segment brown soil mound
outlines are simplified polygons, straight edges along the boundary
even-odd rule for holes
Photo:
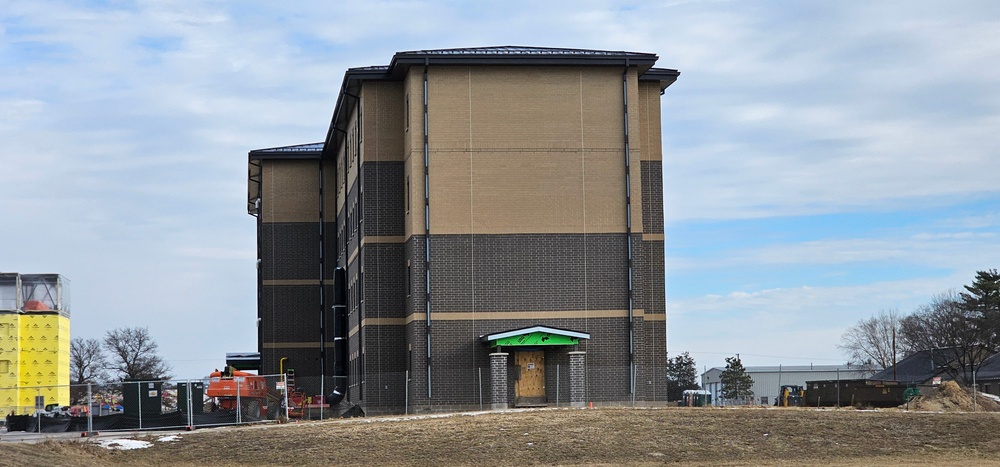
[[[1000,404],[986,397],[973,397],[971,390],[963,388],[953,381],[946,381],[937,388],[932,394],[924,395],[911,402],[908,407],[910,410],[944,412],[1000,412]]]

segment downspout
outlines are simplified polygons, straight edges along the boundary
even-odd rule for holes
[[[334,296],[333,310],[334,314],[334,353],[335,357],[333,382],[334,388],[331,394],[327,396],[327,404],[334,405],[339,403],[345,398],[348,379],[347,368],[347,304],[346,281],[346,269],[338,266],[334,272],[333,282]]]
[[[636,372],[634,346],[634,302],[632,236],[630,169],[629,120],[628,103],[628,80],[629,60],[625,58],[625,67],[622,74],[624,130],[625,194],[627,261],[628,277],[628,287],[627,291],[628,305],[628,329],[629,351],[630,381],[630,393],[635,396],[635,389]]]
[[[320,390],[320,394],[325,394],[325,375],[327,367],[326,344],[326,299],[324,291],[325,267],[324,215],[324,198],[323,194],[324,182],[324,168],[323,157],[321,153],[319,160],[318,171],[318,219],[319,249],[319,280],[318,284],[319,296],[319,318],[320,340],[320,363],[321,369]]]
[[[432,398],[432,372],[431,333],[432,329],[431,312],[431,285],[430,276],[431,272],[430,253],[430,218],[429,195],[429,175],[428,100],[428,75],[429,59],[425,58],[423,74],[423,144],[424,166],[425,224],[425,305],[426,325],[425,323],[427,352],[426,359],[427,383],[427,399]]]
[[[356,123],[354,129],[357,161],[356,193],[357,205],[357,211],[354,217],[357,231],[357,242],[359,253],[356,260],[357,264],[357,277],[356,286],[359,291],[358,315],[359,329],[358,336],[359,362],[358,366],[359,400],[364,398],[366,375],[364,354],[365,344],[365,333],[362,326],[365,315],[364,282],[361,253],[362,241],[365,234],[363,223],[364,218],[362,142],[361,135],[363,126],[362,117],[361,99],[359,95],[349,95],[355,99]]]
[[[258,175],[260,179],[257,184],[257,193],[255,199],[255,219],[257,238],[257,254],[256,258],[257,280],[257,315],[256,324],[257,330],[258,354],[263,357],[263,331],[261,326],[262,320],[262,290],[263,286],[262,269],[262,222],[261,209],[262,205],[263,163],[257,159],[256,164],[258,168]],[[254,161],[250,161],[250,165],[254,165]]]

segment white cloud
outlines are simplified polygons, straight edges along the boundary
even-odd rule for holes
[[[317,141],[323,138],[345,68],[387,63],[395,51],[444,47],[527,45],[645,51],[660,54],[659,66],[681,69],[681,79],[663,96],[664,174],[668,223],[694,219],[734,219],[867,210],[995,196],[998,153],[1000,45],[996,6],[989,2],[830,3],[686,2],[511,2],[489,6],[464,2],[244,3],[235,4],[176,1],[96,6],[54,1],[9,3],[0,16],[0,191],[8,201],[0,204],[5,227],[0,233],[0,270],[60,272],[73,279],[74,335],[98,338],[105,328],[149,324],[181,376],[201,375],[227,352],[255,346],[254,220],[245,213],[246,154],[249,149]],[[700,258],[668,258],[668,267],[679,272],[753,264],[814,266],[873,260],[909,264],[938,264],[956,271],[953,286],[991,258],[995,238],[980,229],[998,225],[997,213],[969,213],[942,222],[942,229],[862,238],[835,238],[764,247],[738,247],[731,258],[706,265]],[[793,304],[818,310],[826,302],[858,307],[877,290],[780,287],[669,303],[678,318],[733,309],[727,321],[764,328],[760,320],[793,315]],[[902,283],[888,287],[905,297],[922,294]],[[801,326],[797,332],[819,342],[828,328],[810,332]],[[928,279],[925,285],[937,293],[944,279]],[[735,348],[750,339],[729,333]],[[191,340],[210,344],[192,351]]]
[[[927,278],[839,287],[799,287],[752,291],[737,291],[724,296],[709,296],[668,302],[668,348],[672,355],[689,350],[701,366],[722,366],[724,358],[740,352],[745,365],[828,363],[844,363],[846,358],[836,346],[846,328],[884,309],[896,309],[909,314],[919,305],[927,303],[933,295],[952,289],[969,278],[953,276],[942,278]]]

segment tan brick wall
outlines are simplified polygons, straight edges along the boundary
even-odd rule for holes
[[[661,96],[658,82],[641,82],[639,86],[640,94],[639,109],[638,113],[643,151],[641,155],[641,160],[662,160],[661,110],[660,100]]]
[[[363,156],[363,150],[364,132],[358,132],[359,119],[356,100],[352,97],[345,97],[348,101],[344,111],[349,112],[346,125],[346,133],[342,134],[341,143],[336,156],[337,173],[344,173],[345,157],[347,162],[346,181],[343,175],[339,176],[337,182],[337,204],[336,208],[338,212],[344,207],[344,203],[347,197],[347,189],[356,182],[359,172],[360,161]],[[364,107],[364,101],[361,106]]]
[[[403,81],[404,140],[403,145],[404,169],[404,188],[407,192],[404,201],[410,208],[404,208],[405,214],[405,236],[424,233],[424,226],[423,207],[424,203],[423,184],[423,135],[422,131],[423,119],[423,67],[412,67]],[[407,124],[407,114],[409,119]]]
[[[323,173],[323,182],[324,186],[323,195],[324,211],[323,215],[326,222],[336,222],[338,212],[337,205],[338,207],[336,194],[337,192],[337,167],[335,167],[335,163],[331,161],[324,162]],[[335,235],[335,232],[331,232],[327,235]]]
[[[621,69],[610,67],[585,68],[567,67],[432,67],[429,71],[430,144],[432,149],[595,149],[622,148],[623,140],[621,80]]]
[[[335,212],[339,212],[344,208],[344,204],[346,200],[346,175],[343,170],[346,153],[345,146],[342,142],[337,150],[335,158],[336,174],[335,194],[336,202]]]
[[[363,127],[363,145],[362,152],[365,161],[402,161],[404,156],[403,141],[406,134],[404,128],[405,121],[403,112],[405,103],[403,84],[399,82],[379,81],[364,82],[361,92],[363,107],[362,123]]]
[[[431,155],[431,230],[433,234],[498,233],[616,233],[625,231],[624,140],[621,67],[463,67],[431,66],[428,73],[429,138]],[[639,161],[645,157],[642,147],[656,148],[652,157],[659,158],[659,91],[654,83],[639,85],[634,68],[628,74],[629,121],[633,232],[642,232],[642,200]],[[423,67],[413,67],[402,85],[403,110],[409,93],[410,126],[403,144],[405,178],[409,180],[407,193],[409,210],[405,224],[405,235],[424,234],[423,199]]]
[[[261,218],[264,223],[283,222],[315,222],[318,215],[318,166],[316,161],[298,160],[277,161],[273,160],[262,160],[262,207]]]
[[[431,152],[431,212],[432,232],[436,234],[501,233],[599,233],[624,232],[624,168],[620,151],[584,152],[578,151],[570,152]]]

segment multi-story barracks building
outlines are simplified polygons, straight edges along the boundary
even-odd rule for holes
[[[525,47],[488,47],[398,52],[387,65],[347,69],[324,142],[249,151],[248,211],[257,218],[259,255],[258,345],[264,374],[295,369],[298,385],[315,393],[333,386],[331,318],[334,268],[347,269],[347,400],[371,413],[535,405],[646,404],[665,400],[666,331],[660,97],[680,72],[653,67],[658,57],[650,53]]]

